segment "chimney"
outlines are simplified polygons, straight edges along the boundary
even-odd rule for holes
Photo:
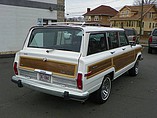
[[[90,8],[87,8],[87,13],[90,12]]]

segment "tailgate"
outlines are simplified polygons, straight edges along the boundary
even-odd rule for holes
[[[26,50],[24,51],[20,51],[18,54],[18,60],[17,58],[14,60],[18,62],[18,67],[19,75],[22,76],[27,77],[27,78],[41,82],[45,82],[51,84],[56,84],[73,87],[77,87],[76,79],[77,77],[78,66],[78,62],[80,55],[80,53],[71,52],[65,51],[60,51],[56,50],[51,53],[46,53],[46,51],[45,50],[35,51]]]
[[[153,36],[152,38],[152,42],[153,44],[157,44],[157,36]]]
[[[19,67],[19,68],[27,70],[33,70],[33,71],[38,69],[39,70],[43,70],[48,71],[53,73],[53,75],[58,75],[70,78],[74,78],[76,75],[77,64],[64,62],[59,61],[51,59],[43,58],[32,57],[26,56],[20,56]]]

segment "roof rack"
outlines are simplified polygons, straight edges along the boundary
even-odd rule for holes
[[[109,27],[111,26],[104,25],[97,23],[93,23],[79,22],[54,22],[47,25],[76,25],[84,27],[87,26],[100,26]]]
[[[49,25],[75,25],[84,26],[85,22],[55,22],[48,24]]]

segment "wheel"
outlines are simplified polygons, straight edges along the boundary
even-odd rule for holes
[[[111,80],[110,76],[105,76],[105,77],[100,88],[96,91],[95,95],[96,99],[95,97],[97,103],[101,104],[106,102],[109,97],[111,90]]]
[[[132,76],[137,76],[139,72],[139,60],[137,60],[134,66],[134,67],[129,70],[129,75]]]
[[[148,47],[148,53],[152,54],[152,48],[150,47]]]

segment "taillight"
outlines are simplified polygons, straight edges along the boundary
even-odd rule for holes
[[[83,88],[82,81],[82,74],[80,73],[78,73],[77,80],[77,85],[78,89],[82,89]]]
[[[149,43],[152,43],[152,36],[150,36],[149,39]]]
[[[92,71],[89,71],[86,75],[85,73],[85,77],[88,77],[92,75]]]
[[[133,37],[133,41],[136,41],[136,37]]]
[[[14,62],[14,71],[15,75],[18,75],[17,62]]]

